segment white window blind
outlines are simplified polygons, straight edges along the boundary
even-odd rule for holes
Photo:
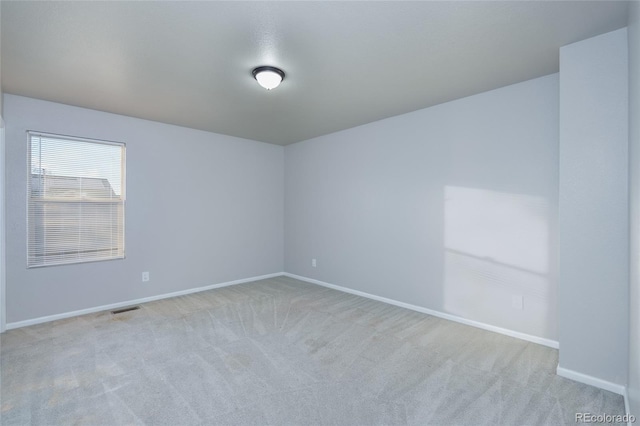
[[[32,132],[28,132],[29,141],[28,209],[27,220],[28,238],[27,247],[28,267],[34,267],[124,258],[125,150],[125,144],[91,140]]]

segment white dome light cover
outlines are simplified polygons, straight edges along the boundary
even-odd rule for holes
[[[262,66],[255,68],[252,72],[253,76],[261,86],[270,91],[280,85],[285,76],[284,72],[278,68],[270,66]]]

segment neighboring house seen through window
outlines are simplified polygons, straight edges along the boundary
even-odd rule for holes
[[[28,236],[27,247],[27,267],[34,267],[124,258],[125,150],[125,144],[32,132],[28,132],[29,140],[28,208],[27,221]]]

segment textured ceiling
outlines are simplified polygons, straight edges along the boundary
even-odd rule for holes
[[[284,145],[559,71],[558,50],[560,46],[626,26],[627,2],[552,1],[532,2],[124,2],[1,2],[2,86],[5,92]],[[288,74],[281,87],[268,92],[257,85],[250,72],[257,65],[276,65]]]

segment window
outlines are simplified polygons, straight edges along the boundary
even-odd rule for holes
[[[124,258],[125,151],[125,144],[32,132],[28,132],[29,142],[28,156],[29,172],[27,183],[28,198],[27,229],[27,267],[35,267]]]

